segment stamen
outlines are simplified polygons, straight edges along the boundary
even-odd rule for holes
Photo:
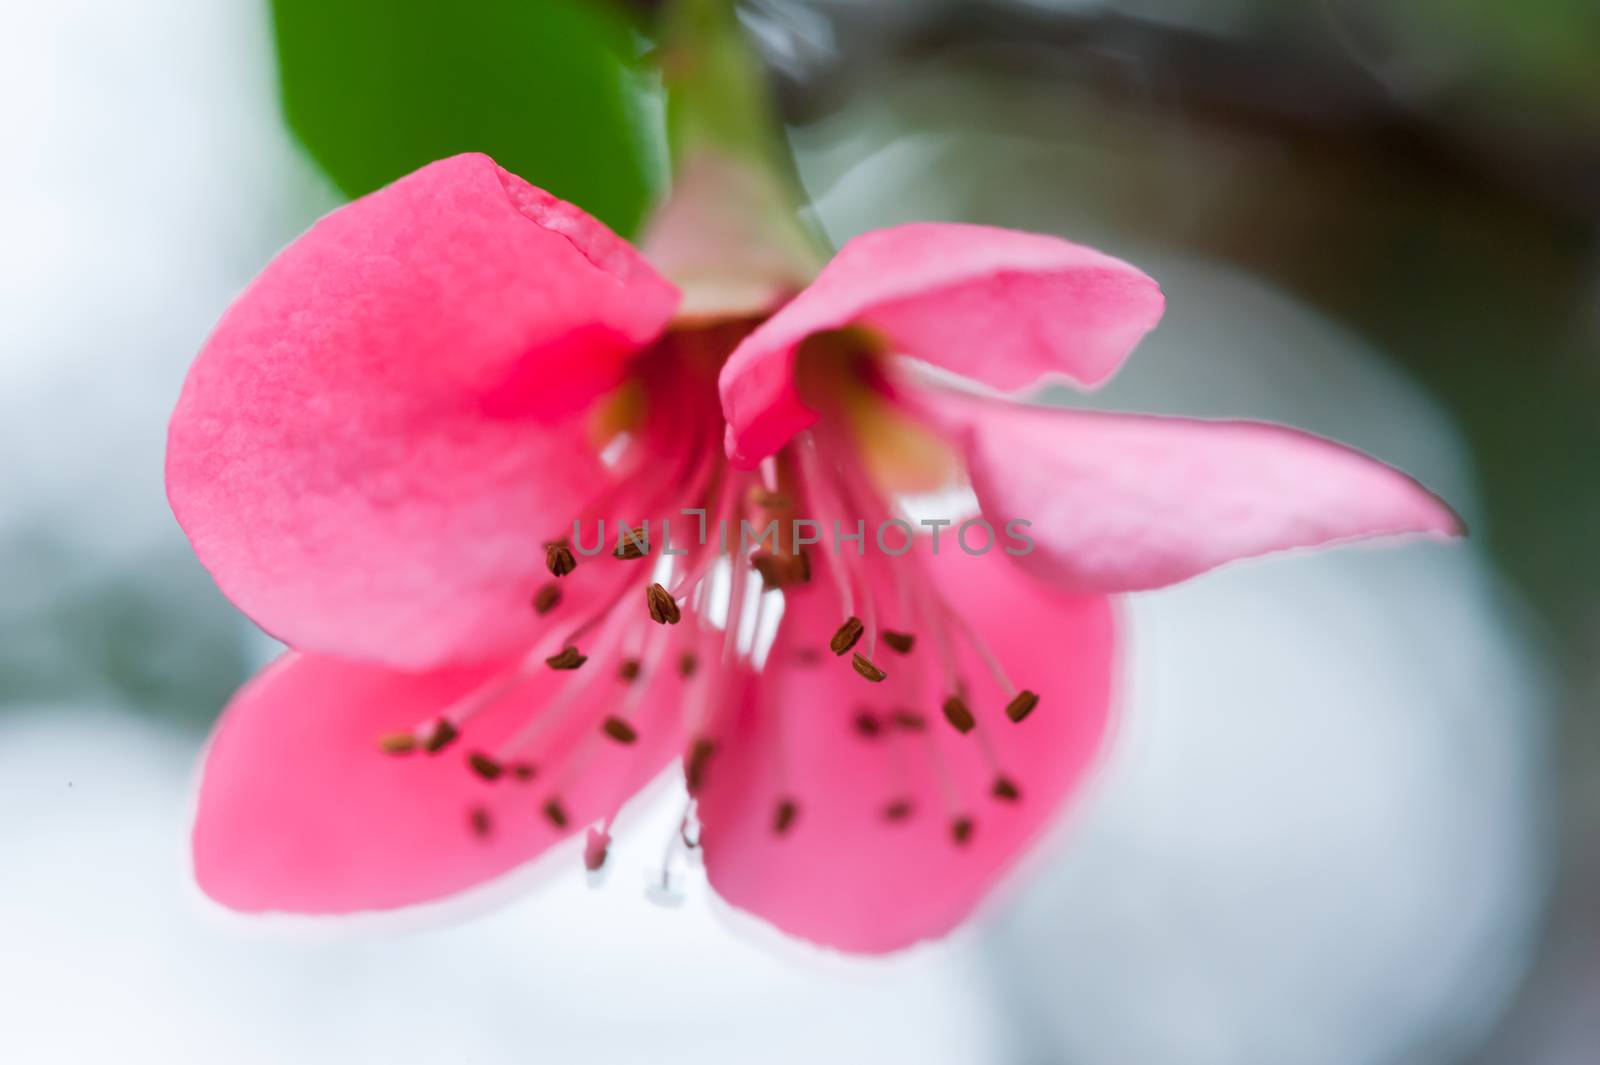
[[[883,807],[882,815],[885,820],[891,823],[902,823],[910,818],[915,808],[914,802],[908,798],[898,798],[889,802]]]
[[[710,760],[715,752],[715,742],[707,738],[701,738],[693,741],[685,765],[685,776],[686,788],[691,796],[697,795],[704,783],[705,775]]]
[[[842,656],[850,651],[860,639],[864,630],[863,622],[857,617],[852,615],[846,619],[836,631],[830,640],[830,650],[837,656]]]
[[[473,719],[486,710],[498,703],[526,681],[526,675],[519,666],[501,674],[482,684],[451,704],[438,715],[440,719],[449,721],[457,730],[463,729]]]
[[[896,652],[903,655],[911,652],[915,642],[915,635],[886,629],[881,632],[882,641]]]
[[[536,613],[541,616],[546,615],[560,603],[561,595],[559,587],[553,583],[546,583],[539,588],[533,599],[533,607]]]
[[[812,573],[808,554],[803,551],[788,555],[782,555],[763,550],[751,554],[750,566],[757,571],[768,588],[782,588],[809,583]]]
[[[667,908],[676,908],[684,904],[685,898],[681,873],[673,869],[670,854],[657,876],[651,878],[645,889],[645,897],[654,904]]]
[[[641,664],[639,660],[634,658],[628,658],[621,662],[618,669],[618,677],[625,682],[631,682],[637,679],[641,670]]]
[[[616,712],[607,716],[596,731],[586,734],[566,760],[552,786],[558,794],[583,780],[588,766],[597,758],[612,757],[602,749],[608,741],[630,748],[636,741],[640,733],[629,721],[649,691],[648,685],[636,685],[627,694]],[[641,663],[641,670],[644,676],[654,676],[659,668],[662,656],[672,640],[664,630],[655,629],[645,639],[645,656]],[[602,832],[608,834],[624,799],[620,795],[602,821]]]
[[[430,755],[439,753],[456,740],[460,736],[460,731],[456,725],[448,719],[442,718],[436,721],[427,737],[422,744],[424,750]]]
[[[602,724],[602,730],[607,737],[621,744],[628,745],[635,743],[638,738],[637,729],[628,722],[620,717],[613,715],[607,717]]]
[[[997,799],[1009,802],[1019,801],[1021,797],[1020,789],[1009,777],[1002,775],[996,777],[990,793]]]
[[[605,673],[598,670],[587,670],[559,686],[549,699],[543,700],[537,712],[529,715],[517,731],[500,742],[492,753],[503,762],[517,757],[528,758],[537,750],[541,739],[558,729],[575,711],[591,688],[601,683]],[[611,656],[619,636],[620,612],[613,610],[606,616],[610,619],[599,628],[593,650],[596,656],[603,660]],[[578,669],[588,658],[569,644],[562,652],[544,659],[549,668],[569,671]],[[529,656],[530,661],[549,649],[552,644],[548,643]]]
[[[852,665],[856,672],[870,682],[879,683],[886,679],[887,674],[860,653],[855,653],[852,660]]]
[[[760,575],[766,587],[779,588],[783,586],[784,572],[786,568],[777,556],[767,551],[759,551],[752,554],[750,558],[750,564]]]
[[[546,565],[549,572],[554,576],[559,578],[571,573],[576,568],[577,560],[568,541],[563,540],[546,543]]]
[[[550,656],[545,659],[546,664],[552,669],[560,671],[576,670],[587,661],[587,656],[580,653],[577,647],[570,645],[554,655]]]
[[[864,710],[857,713],[853,720],[853,726],[856,732],[865,738],[874,739],[880,736],[883,730],[882,724],[876,716],[869,711]]]
[[[469,766],[472,771],[486,781],[494,782],[504,773],[504,767],[497,761],[485,754],[476,751],[469,753],[467,760]]]
[[[896,709],[890,713],[891,722],[901,730],[912,732],[921,732],[925,730],[927,722],[925,717],[917,711],[906,709]]]
[[[773,832],[780,837],[788,833],[797,817],[799,810],[797,802],[789,798],[780,799],[774,809],[772,828]]]
[[[799,434],[797,452],[800,476],[804,483],[808,507],[814,519],[826,523],[827,516],[841,512],[834,506],[823,478],[815,440],[809,431]],[[849,576],[838,552],[824,552],[824,562],[832,578],[846,616],[854,616],[854,595]]]
[[[568,826],[568,815],[563,805],[557,797],[552,797],[543,804],[542,811],[546,819],[556,828],[562,829]]]
[[[413,733],[405,732],[399,732],[381,735],[377,744],[381,752],[390,755],[399,756],[411,754],[418,746],[416,737]]]
[[[619,541],[613,553],[615,558],[625,561],[633,561],[647,556],[649,552],[647,533],[643,530],[634,530],[625,526],[623,531],[619,535]]]
[[[692,677],[696,672],[698,665],[697,656],[692,652],[684,652],[681,656],[678,663],[678,670],[681,676],[685,678]]]
[[[825,485],[823,493],[817,498],[834,503],[835,529],[839,520],[854,517],[861,523],[869,519],[876,523],[889,509],[874,488],[863,475],[863,465],[846,449],[840,450],[831,436],[826,439],[829,453],[821,456],[818,466],[821,471],[832,471],[838,478],[837,485]],[[879,632],[877,613],[877,596],[869,576],[858,572],[861,598],[860,614],[864,623],[865,654],[870,659],[876,652],[876,642]],[[843,572],[850,569],[837,549],[829,557]],[[857,613],[850,606],[850,600],[846,599],[846,614]],[[821,448],[823,441],[810,440],[811,446]],[[830,515],[823,513],[815,516],[826,522]]]
[[[585,868],[589,873],[597,873],[604,865],[608,856],[611,838],[608,832],[591,826],[586,835],[583,860]]]
[[[963,614],[935,596],[930,605],[940,610],[954,625],[990,673],[1002,692],[1021,694],[1010,679],[995,653],[973,628]],[[1018,697],[1013,694],[1013,701]]]
[[[492,834],[493,822],[489,811],[484,805],[475,805],[469,811],[469,826],[473,834],[480,839],[486,839]]]
[[[723,643],[720,664],[725,670],[731,666],[735,658],[744,624],[750,568],[730,561],[728,572],[728,608],[723,635]]]
[[[1031,714],[1038,705],[1040,697],[1030,690],[1024,689],[1011,699],[1004,710],[1007,716],[1013,723],[1019,723]]]
[[[976,725],[976,720],[972,712],[961,697],[957,695],[952,695],[943,702],[943,712],[946,719],[959,733],[966,734],[972,731]]]
[[[782,493],[770,490],[763,485],[757,484],[751,487],[747,495],[748,500],[753,506],[766,510],[787,510],[792,509],[792,501]]]
[[[917,612],[934,636],[937,659],[941,664],[948,690],[970,711],[970,706],[967,702],[967,687],[957,668],[950,632],[940,619],[941,613],[948,618],[949,610],[934,602],[929,588],[923,584],[911,590],[918,602]],[[988,734],[988,727],[974,716],[973,730],[981,756],[996,776],[1002,776],[993,744]],[[1005,683],[997,676],[997,683]]]
[[[658,624],[677,625],[681,619],[681,613],[678,603],[662,584],[658,582],[650,584],[646,590],[647,605],[650,617]]]
[[[932,634],[935,644],[935,655],[944,677],[947,691],[966,691],[966,686],[960,674],[953,637],[948,624],[949,613],[934,590],[923,582],[906,582],[903,586],[916,605],[916,613],[922,623]]]
[[[997,798],[1012,802],[1021,796],[1019,788],[999,771],[990,741],[967,700],[949,630],[960,633],[994,678],[1004,697],[1010,698],[1021,719],[1037,705],[1037,697],[1018,699],[1018,689],[1009,683],[998,658],[957,612],[937,592],[913,560],[911,578],[894,566],[887,582],[900,598],[899,618],[912,619],[910,628],[931,633],[936,643],[936,662],[944,669],[946,698],[942,704],[943,716],[960,734],[974,733],[979,751],[1000,783],[995,784]],[[841,478],[840,495],[850,518],[878,516],[874,508],[892,509],[868,480],[860,463],[852,461],[848,451],[807,434],[797,448],[808,496],[814,508],[820,501],[826,506],[830,485],[813,483],[826,468]],[[874,682],[885,680],[885,671],[874,663],[874,635],[880,635],[893,654],[911,654],[918,639],[910,630],[876,629],[874,584],[869,574],[861,574],[860,616],[864,621],[863,646],[852,663],[863,677]],[[926,718],[913,710],[894,710],[887,719],[898,729],[924,734],[949,815],[952,837],[957,844],[966,844],[975,830],[975,821],[960,812],[953,783],[943,766],[939,744],[926,731]],[[807,454],[813,446],[827,449],[818,459]],[[847,601],[848,582],[841,581],[841,600]],[[920,696],[906,700],[914,705],[920,702]],[[857,611],[846,608],[845,613],[853,618]],[[915,686],[918,680],[914,670],[910,677]]]

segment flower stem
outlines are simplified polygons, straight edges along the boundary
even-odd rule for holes
[[[686,314],[719,316],[766,311],[810,281],[829,253],[826,242],[799,214],[805,200],[761,64],[744,36],[730,0],[668,0],[659,21],[659,63],[666,94],[667,136],[672,165],[672,189],[655,213],[644,240],[645,252],[686,291]]]

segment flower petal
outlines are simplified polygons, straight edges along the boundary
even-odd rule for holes
[[[601,469],[573,419],[548,427],[616,382],[632,352],[655,336],[672,313],[677,294],[632,249],[594,220],[500,169],[485,155],[461,155],[434,163],[327,216],[278,256],[226,313],[191,370],[170,424],[167,463],[168,492],[175,514],[225,594],[262,626],[298,648],[416,668],[492,658],[528,638],[527,604],[543,565],[540,543],[566,524]]]
[[[983,734],[960,734],[941,717],[944,684],[937,641],[898,618],[889,627],[914,631],[917,641],[904,656],[880,644],[873,658],[890,676],[872,685],[828,651],[828,638],[840,624],[840,607],[828,588],[815,585],[792,597],[755,696],[724,727],[699,800],[705,863],[712,886],[728,901],[793,935],[851,952],[887,952],[948,932],[971,913],[1077,789],[1105,736],[1111,711],[1115,646],[1113,607],[1104,597],[1069,597],[1031,581],[998,553],[969,557],[947,541],[937,558],[924,555],[932,582],[998,655],[1012,679],[1042,695],[1038,709],[1015,725],[1002,712],[1007,698],[969,649],[958,650],[959,672],[969,685],[968,701]],[[894,727],[890,715],[895,709],[913,709],[928,721],[921,733]],[[994,797],[997,765],[1021,793],[1014,802]],[[962,845],[952,838],[952,822],[959,815],[973,818],[972,836]],[[778,807],[787,798],[796,804],[787,832],[774,831]],[[866,711],[878,725],[878,735],[863,735],[855,719]],[[893,821],[890,805],[909,802],[909,816]],[[982,755],[986,741],[996,753],[996,765]]]
[[[1161,314],[1164,298],[1155,282],[1134,267],[1092,249],[1050,236],[975,225],[919,223],[868,232],[848,242],[808,288],[744,340],[723,369],[721,384],[730,458],[752,466],[816,419],[795,386],[796,349],[811,334],[861,325],[880,335],[895,353],[908,355],[1008,392],[1028,387],[1053,374],[1090,389],[1108,379]]]
[[[1442,538],[1462,535],[1461,520],[1445,503],[1403,473],[1344,445],[1280,425],[1242,421],[1215,421],[1069,410],[963,397],[940,405],[965,431],[968,468],[982,511],[996,527],[1015,519],[1028,520],[1035,549],[1015,560],[1035,575],[1077,592],[1123,592],[1167,586],[1231,561],[1288,549],[1317,547],[1381,536],[1419,534]]]
[[[465,724],[459,739],[437,754],[382,754],[377,743],[384,734],[409,731],[504,674],[508,663],[410,674],[324,657],[288,653],[240,691],[221,718],[206,755],[192,840],[195,876],[208,896],[235,911],[334,914],[393,909],[440,898],[500,876],[607,813],[655,776],[681,750],[678,711],[682,682],[673,669],[662,670],[634,720],[638,741],[626,747],[599,736],[600,721],[620,701],[623,685],[612,672],[595,677],[585,696],[561,708],[552,697],[579,675],[537,668],[525,684]],[[543,713],[549,728],[515,757],[536,765],[537,777],[521,782],[508,772],[491,782],[475,774],[465,761],[470,752],[496,753],[510,735]],[[567,827],[558,830],[539,810],[555,794],[567,812]],[[474,810],[487,811],[486,835],[474,830]]]

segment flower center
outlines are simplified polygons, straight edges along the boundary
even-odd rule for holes
[[[490,747],[472,746],[464,767],[485,780],[526,782],[542,793],[537,807],[552,826],[564,830],[571,820],[569,796],[589,766],[608,749],[626,751],[644,746],[645,728],[671,728],[685,738],[686,768],[692,787],[715,753],[705,733],[728,699],[732,676],[748,668],[763,604],[745,566],[731,565],[740,519],[760,478],[725,462],[716,378],[722,362],[755,323],[732,321],[673,331],[633,361],[627,381],[588,412],[587,430],[610,475],[574,513],[554,516],[540,551],[548,576],[531,597],[531,610],[550,624],[523,657],[455,703],[407,732],[380,737],[379,749],[391,755],[440,754],[464,737],[471,742],[474,720],[557,673],[567,679],[520,726]],[[648,701],[657,681],[673,673],[684,685],[680,721],[667,722]],[[603,862],[615,807],[606,814],[585,856],[592,868]],[[467,829],[485,839],[494,833],[494,821],[487,804],[469,810]],[[571,734],[600,699],[615,699],[612,710],[575,738]]]
[[[839,624],[815,646],[800,646],[784,666],[852,669],[861,686],[847,726],[857,739],[905,747],[904,757],[930,759],[954,844],[965,845],[976,831],[975,800],[954,788],[929,727],[936,714],[979,746],[992,771],[988,799],[1017,803],[1021,791],[999,763],[990,734],[1001,712],[1014,724],[1032,713],[1040,698],[1011,682],[996,655],[939,590],[936,560],[914,547],[919,535],[892,488],[949,478],[954,465],[937,432],[897,397],[883,356],[870,337],[855,333],[827,334],[807,342],[798,361],[803,393],[821,418],[753,472],[725,462],[715,378],[722,362],[755,323],[738,321],[674,331],[634,362],[631,379],[589,414],[593,439],[611,476],[539,546],[548,578],[533,595],[531,609],[552,623],[523,658],[414,730],[380,738],[387,754],[439,754],[473,732],[473,719],[555,672],[565,678],[525,721],[491,747],[470,745],[465,768],[485,780],[532,783],[541,815],[558,830],[574,820],[569,798],[596,757],[647,746],[653,730],[670,729],[682,751],[690,804],[673,847],[695,847],[693,801],[718,759],[719,722],[744,692],[735,681],[761,669],[785,595],[833,595]],[[797,789],[780,780],[768,823],[775,836],[786,836],[806,814]],[[917,816],[919,799],[902,786],[878,813],[887,827]],[[591,832],[584,860],[594,870],[605,861],[615,805]],[[657,682],[676,672],[683,694],[670,709],[649,702]],[[966,665],[977,661],[985,673],[983,691],[1003,693],[1001,706],[981,706]],[[489,807],[469,810],[467,829],[484,838],[495,832]],[[592,707],[608,697],[615,703],[597,720]],[[920,522],[937,536],[950,521]],[[595,689],[621,685],[619,697]]]

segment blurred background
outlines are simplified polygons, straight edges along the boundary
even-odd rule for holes
[[[664,788],[594,889],[569,854],[536,892],[482,919],[401,938],[280,938],[217,919],[189,887],[183,860],[193,765],[210,723],[233,688],[275,650],[215,592],[169,515],[160,478],[166,419],[189,361],[223,307],[272,254],[323,212],[440,154],[475,148],[632,233],[665,182],[660,98],[649,67],[651,3],[497,0],[448,7],[409,0],[67,0],[0,7],[0,790],[0,1059],[19,1062],[891,1062],[1098,1065],[1586,1065],[1600,1039],[1600,479],[1600,8],[1590,0],[1124,0],[758,0],[740,12],[771,77],[816,219],[832,240],[909,219],[962,219],[1061,233],[1135,262],[1163,282],[1168,316],[1097,406],[1281,420],[1345,440],[1404,468],[1454,502],[1473,527],[1469,543],[1264,560],[1134,599],[1126,720],[1102,774],[1059,835],[976,922],[948,941],[877,961],[845,960],[761,935],[717,905],[696,873],[665,908],[643,891],[677,806]]]

